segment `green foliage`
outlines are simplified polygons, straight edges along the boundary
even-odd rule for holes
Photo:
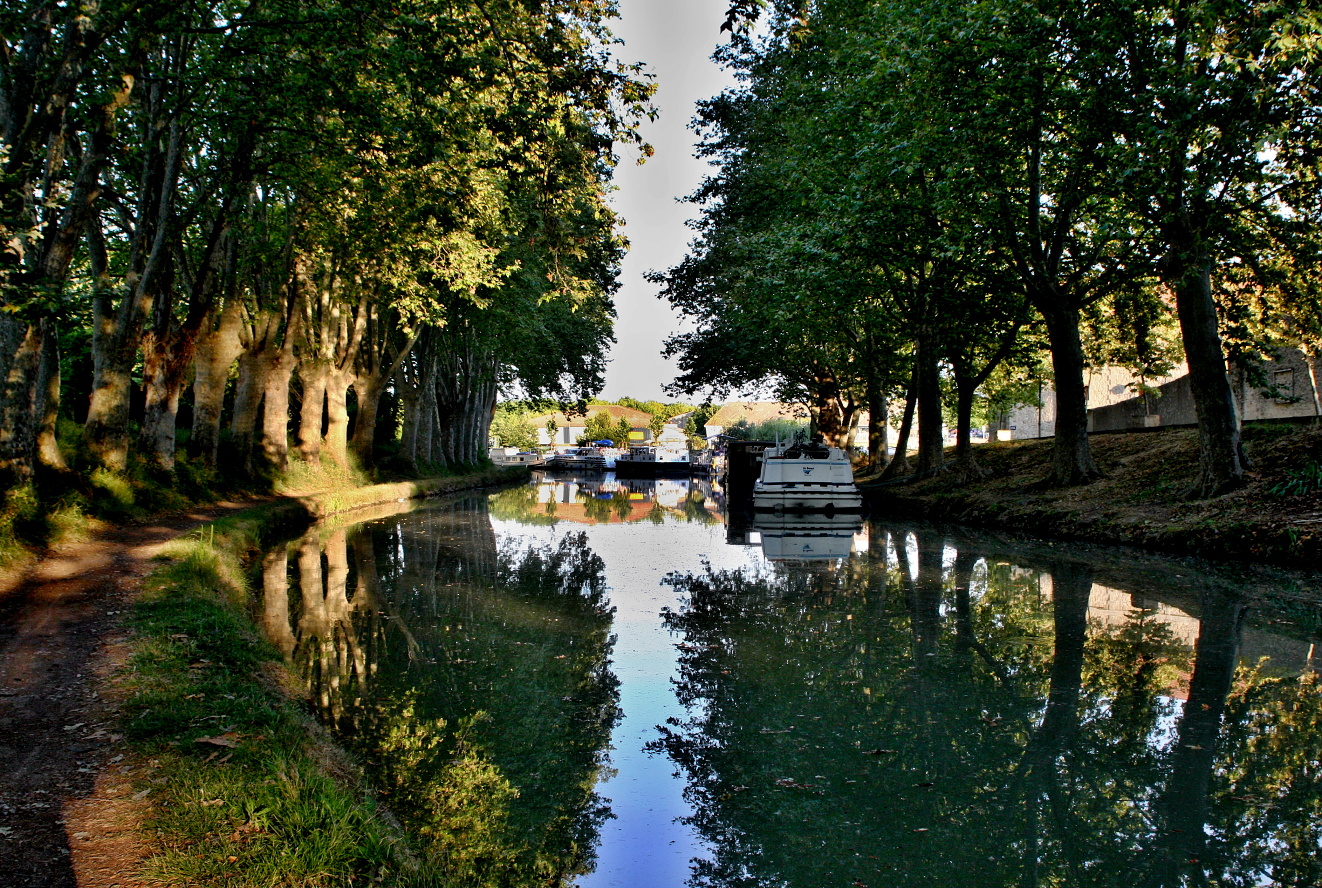
[[[805,421],[800,421],[784,418],[771,419],[761,423],[751,423],[746,419],[741,418],[723,432],[725,436],[738,440],[791,441],[800,437],[807,439],[810,425]]]
[[[523,451],[534,450],[537,445],[537,431],[529,420],[527,411],[502,406],[498,408],[490,430],[491,436],[499,442],[500,446],[515,447]]]
[[[578,443],[582,444],[602,440],[610,440],[618,447],[627,446],[632,425],[626,420],[622,418],[617,422],[611,418],[610,414],[604,411],[598,411],[590,414],[585,424],[585,432],[579,436]]]
[[[1287,471],[1285,479],[1276,483],[1269,488],[1271,494],[1278,497],[1307,496],[1322,492],[1322,459],[1314,459],[1296,468]]]

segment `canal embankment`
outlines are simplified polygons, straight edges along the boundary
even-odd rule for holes
[[[137,769],[136,794],[147,802],[139,832],[148,840],[143,875],[149,883],[240,886],[280,884],[439,883],[425,849],[416,847],[382,806],[359,769],[310,714],[278,651],[266,641],[253,619],[248,578],[252,557],[274,539],[296,533],[313,522],[349,513],[502,485],[527,478],[527,468],[496,468],[460,476],[393,483],[282,498],[210,524],[167,548],[164,563],[144,581],[142,596],[132,609],[130,655],[121,680],[123,732]]]
[[[427,854],[411,845],[352,761],[317,724],[278,651],[261,634],[253,610],[254,559],[270,541],[296,535],[316,521],[411,508],[425,499],[518,482],[528,470],[499,468],[462,475],[281,497],[240,510],[209,508],[144,525],[158,541],[145,547],[130,527],[128,544],[89,538],[80,548],[106,552],[57,571],[61,586],[77,581],[77,564],[88,563],[90,589],[68,599],[61,613],[45,614],[30,644],[36,666],[54,656],[58,687],[17,672],[0,689],[17,716],[56,713],[48,733],[13,742],[16,756],[32,745],[49,789],[7,814],[5,861],[19,874],[46,872],[45,884],[99,888],[166,884],[225,885],[413,883],[430,879]],[[58,649],[86,636],[96,641],[76,663],[66,665]],[[7,649],[15,649],[32,620],[17,613]],[[225,515],[190,530],[192,515]]]
[[[1050,439],[991,443],[975,448],[978,473],[939,472],[928,478],[883,483],[861,478],[872,514],[1016,531],[1053,539],[1136,546],[1157,552],[1315,569],[1322,566],[1322,425],[1246,424],[1243,445],[1252,466],[1245,486],[1220,497],[1191,500],[1187,494],[1198,473],[1198,437],[1195,429],[1168,429],[1131,433],[1093,434],[1091,451],[1104,477],[1090,484],[1055,489],[1042,483],[1050,462],[1052,443]]]

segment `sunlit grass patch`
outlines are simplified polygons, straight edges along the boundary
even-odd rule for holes
[[[359,466],[356,459],[350,454],[347,465],[340,464],[324,454],[318,462],[310,462],[297,458],[291,458],[285,470],[275,479],[274,488],[278,493],[300,492],[360,487],[373,483],[370,475]]]

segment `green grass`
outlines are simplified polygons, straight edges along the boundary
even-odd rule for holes
[[[123,679],[129,697],[122,710],[124,734],[147,767],[137,788],[153,804],[143,834],[156,837],[142,877],[150,884],[263,888],[292,888],[380,884],[418,888],[498,884],[478,878],[450,854],[440,855],[426,836],[419,837],[420,851],[377,804],[355,768],[324,736],[294,696],[282,690],[289,680],[277,651],[262,638],[252,619],[242,561],[278,530],[344,509],[508,481],[520,476],[518,471],[492,470],[469,476],[359,488],[261,505],[211,524],[166,548],[162,565],[149,576],[132,614],[133,651]]]
[[[125,680],[131,693],[124,710],[125,734],[138,753],[153,764],[141,785],[153,803],[146,833],[159,837],[144,876],[156,884],[222,885],[227,887],[364,885],[377,879],[410,881],[414,867],[399,838],[364,791],[351,781],[339,782],[327,773],[312,723],[267,675],[278,675],[277,654],[259,637],[245,611],[246,594],[238,559],[196,536],[173,547],[169,561],[149,578],[144,596],[133,612],[136,645]]]

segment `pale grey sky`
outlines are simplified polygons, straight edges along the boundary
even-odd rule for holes
[[[710,167],[692,156],[695,137],[688,127],[699,99],[711,97],[735,81],[709,58],[724,35],[719,31],[727,6],[725,0],[620,0],[621,19],[615,23],[615,32],[626,44],[616,50],[621,61],[643,61],[659,86],[653,102],[659,110],[659,120],[643,125],[643,136],[655,147],[656,155],[641,166],[636,166],[637,151],[625,150],[616,173],[613,204],[626,221],[625,233],[632,247],[622,266],[621,288],[616,295],[617,312],[616,339],[602,397],[613,400],[626,395],[642,399],[671,400],[660,389],[675,377],[675,369],[660,354],[665,338],[680,327],[678,319],[643,276],[647,271],[667,269],[682,260],[692,234],[684,221],[696,215],[696,207],[675,200],[692,192]]]

